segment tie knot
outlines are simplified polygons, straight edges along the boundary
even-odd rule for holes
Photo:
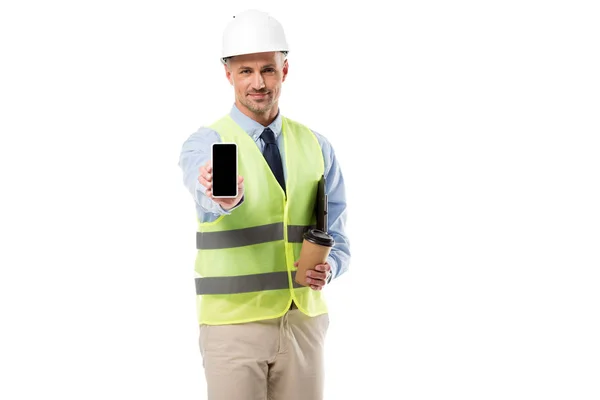
[[[261,138],[264,140],[265,144],[276,144],[276,141],[275,136],[273,132],[270,128],[265,128],[261,135]]]

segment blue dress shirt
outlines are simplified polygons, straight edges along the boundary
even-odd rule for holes
[[[331,145],[326,138],[312,130],[321,146],[324,162],[324,172],[326,180],[326,191],[328,198],[328,233],[334,237],[335,243],[328,258],[332,271],[331,279],[338,277],[348,270],[350,258],[349,242],[345,232],[347,210],[343,175]],[[221,215],[227,215],[231,213],[205,195],[205,188],[198,180],[199,168],[211,159],[211,144],[222,141],[220,137],[213,129],[202,127],[183,143],[178,164],[183,173],[183,181],[195,200],[197,216],[201,222],[212,222]],[[262,153],[264,148],[264,143],[260,136],[265,127],[241,112],[234,103],[230,113],[231,118],[253,139]],[[285,163],[285,156],[281,133],[282,123],[280,111],[277,116],[268,127],[274,132],[281,155],[286,180],[287,174]],[[236,207],[243,206],[243,200]]]

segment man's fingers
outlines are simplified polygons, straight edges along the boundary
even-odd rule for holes
[[[320,286],[324,286],[326,283],[327,282],[323,279],[313,278],[307,277],[306,279],[306,283],[313,285]]]
[[[308,270],[306,273],[306,276],[317,280],[325,280],[327,277],[327,273],[325,272],[320,272],[312,270]]]
[[[208,189],[212,189],[212,182],[207,181],[203,176],[199,176],[199,181],[204,187]]]
[[[204,166],[203,166],[199,168],[199,175],[198,179],[201,183],[203,182],[199,179],[202,178],[208,182],[212,182],[212,173]],[[202,184],[205,186],[207,185]]]
[[[211,173],[212,173],[212,165],[211,160],[208,160],[205,164],[200,167],[200,169],[204,169],[206,172]]]
[[[315,266],[315,268],[317,271],[321,271],[323,272],[332,270],[329,264],[327,263],[324,264],[319,264]]]

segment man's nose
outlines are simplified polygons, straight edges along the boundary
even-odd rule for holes
[[[264,80],[261,73],[259,72],[258,72],[254,74],[253,81],[253,86],[255,90],[259,90],[265,87]]]

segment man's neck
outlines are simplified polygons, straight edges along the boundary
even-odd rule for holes
[[[236,106],[243,114],[257,122],[266,127],[272,123],[276,119],[278,112],[278,103],[274,103],[273,107],[267,112],[258,114],[253,112],[247,108],[236,101]]]

